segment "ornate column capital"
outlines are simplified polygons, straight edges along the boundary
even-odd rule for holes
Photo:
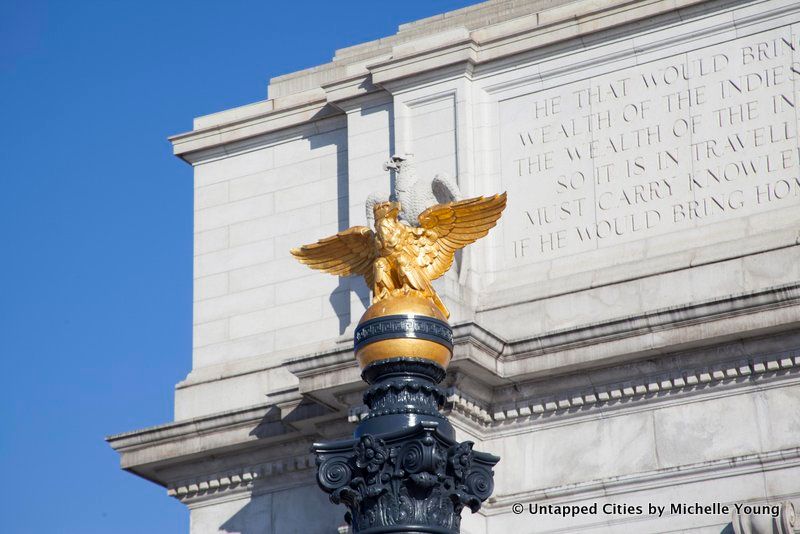
[[[414,427],[378,437],[368,434],[356,439],[336,443],[315,445],[318,469],[318,483],[323,490],[329,493],[332,503],[346,505],[348,509],[345,517],[355,533],[382,534],[397,532],[409,532],[451,534],[459,532],[461,510],[466,507],[475,512],[493,491],[493,467],[500,458],[472,450],[473,442],[458,443],[442,436],[435,424],[422,423]]]

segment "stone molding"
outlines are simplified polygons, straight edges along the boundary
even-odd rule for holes
[[[284,364],[299,378],[299,387],[282,392],[265,404],[108,437],[108,441],[121,455],[122,467],[168,488],[170,494],[188,504],[228,498],[240,498],[243,491],[261,491],[256,484],[265,473],[282,474],[262,487],[264,491],[308,482],[311,464],[303,444],[315,436],[346,431],[347,402],[323,402],[341,395],[356,395],[363,390],[358,381],[358,372],[351,350],[336,344],[332,350],[290,360]],[[745,356],[703,363],[696,355],[681,361],[664,360],[665,368],[629,380],[621,366],[633,364],[643,355],[627,355],[612,362],[615,367],[590,366],[585,369],[615,369],[602,387],[585,388],[558,384],[547,372],[528,373],[526,378],[505,379],[504,366],[516,360],[503,357],[509,353],[519,359],[520,353],[514,348],[523,344],[541,348],[542,344],[519,340],[509,343],[474,323],[455,326],[456,357],[451,366],[456,382],[445,392],[453,423],[480,439],[501,434],[526,432],[547,426],[569,423],[576,417],[605,417],[616,403],[623,403],[629,410],[650,409],[654,402],[685,402],[695,395],[733,395],[747,387],[778,387],[796,381],[800,375],[800,350],[755,356],[743,346]],[[736,338],[699,340],[689,355],[739,339],[765,335],[755,318],[764,318],[770,309],[797,311],[800,298],[800,283],[651,313],[676,328],[681,321],[696,324],[728,318],[724,323],[743,321],[747,328],[736,331]],[[632,322],[628,319],[591,326],[615,337],[636,335],[628,327],[650,329],[658,321],[644,318]],[[304,419],[290,422],[277,415],[266,418],[269,412],[280,412],[280,406],[299,402],[318,403],[322,399],[324,412],[309,411]],[[528,391],[521,400],[486,402],[501,392],[523,385]],[[186,479],[188,465],[193,475],[210,468],[200,466],[210,453],[222,462],[212,474]],[[546,379],[552,386],[547,396],[529,386],[532,380]],[[265,422],[271,427],[268,437],[260,438],[253,430]],[[256,442],[263,453],[279,459],[250,458]],[[786,332],[797,325],[784,315],[780,327]],[[682,353],[675,348],[658,355],[656,361]],[[207,441],[213,434],[215,449],[208,449]],[[349,417],[353,422],[361,415],[354,409]],[[537,362],[539,353],[531,351],[531,362]],[[255,468],[239,468],[252,462]]]
[[[778,517],[774,518],[770,516],[765,517],[762,514],[732,513],[732,525],[734,534],[793,534],[799,531],[800,523],[798,520],[794,506],[791,501],[785,501],[780,504],[780,511]]]
[[[534,397],[517,403],[496,408],[475,400],[455,387],[447,389],[446,407],[453,413],[462,415],[472,423],[469,430],[478,431],[507,424],[522,419],[531,421],[548,416],[558,417],[572,415],[579,409],[582,415],[592,410],[606,407],[618,401],[639,401],[653,399],[660,394],[676,395],[689,393],[701,387],[712,387],[725,384],[731,385],[783,376],[794,376],[800,374],[800,350],[791,352],[753,359],[739,359],[714,365],[687,370],[676,370],[668,374],[662,373],[632,381],[628,380],[593,388],[588,392],[585,387],[579,390],[565,392],[557,396]],[[349,422],[358,422],[366,416],[366,406],[361,405],[350,409],[348,416]]]
[[[652,398],[660,393],[687,393],[701,386],[714,386],[726,383],[730,384],[745,379],[752,381],[772,377],[781,372],[792,374],[800,373],[800,351],[757,359],[737,360],[713,366],[683,371],[677,371],[670,375],[661,374],[635,381],[626,381],[599,387],[587,392],[584,390],[555,397],[538,398],[494,411],[491,417],[494,423],[529,417],[533,419],[549,414],[565,414],[572,409],[579,409],[583,410],[602,407],[619,400],[642,400]],[[464,403],[453,405],[463,410]],[[471,416],[476,409],[472,408],[467,414]]]
[[[585,499],[614,495],[679,484],[717,478],[722,470],[728,475],[751,473],[800,465],[800,447],[782,450],[749,455],[645,472],[564,486],[541,488],[528,492],[498,495],[484,504],[481,514],[492,515],[507,513],[509,505],[514,502],[559,501],[578,496]],[[306,454],[273,460],[244,469],[224,471],[203,477],[176,482],[168,486],[167,494],[191,506],[209,500],[219,501],[221,497],[232,497],[238,494],[252,492],[256,481],[275,476],[297,473],[309,476],[314,467],[314,455]],[[308,480],[298,483],[287,482],[275,484],[281,488],[307,484]],[[785,495],[780,498],[792,498],[798,495]]]
[[[482,292],[478,309],[482,312],[503,308],[521,301],[535,301],[632,281],[658,275],[671,273],[691,268],[704,267],[724,261],[729,261],[793,248],[800,244],[800,233],[795,223],[783,227],[773,226],[769,233],[760,233],[735,240],[719,242],[711,245],[677,251],[666,251],[660,255],[638,256],[612,267],[570,272],[530,283],[520,283],[513,275],[502,281],[498,281]],[[721,228],[724,223],[715,223]]]
[[[740,8],[748,2],[729,3],[705,1],[705,5],[691,6],[687,4],[676,6],[675,15],[655,11],[653,4],[644,8],[654,9],[654,17],[638,22],[637,32],[645,33],[652,27],[658,31],[669,30],[669,36],[665,38],[644,39],[638,42],[634,41],[630,48],[616,48],[607,54],[598,56],[586,62],[565,64],[563,67],[512,80],[500,82],[484,88],[488,94],[502,93],[534,82],[546,84],[549,80],[558,78],[568,73],[615,62],[628,58],[632,55],[647,54],[664,50],[671,53],[678,45],[713,36],[734,30],[743,33],[747,27],[773,20],[779,21],[786,16],[797,12],[797,6],[787,2],[765,9],[751,12],[748,16],[728,16],[714,24],[697,29],[691,28],[686,24],[692,16],[700,19],[719,12],[725,12],[732,7]],[[553,45],[559,46],[564,39],[557,39],[551,42],[529,47],[526,51],[526,60],[533,62],[553,55]],[[586,47],[608,45],[618,39],[602,40],[592,39],[581,43]],[[482,68],[475,73],[475,77],[485,75],[490,68]],[[490,64],[492,68],[503,68],[503,61],[497,61]],[[665,21],[654,20],[659,16],[672,17]],[[556,50],[556,55],[564,53],[569,54],[571,50]],[[757,5],[765,0],[751,3]],[[520,58],[511,58],[516,62]]]
[[[451,413],[455,413],[467,418],[473,424],[470,426],[476,426],[488,427],[494,420],[489,410],[484,404],[473,399],[455,387],[452,387],[447,390],[445,408]]]
[[[754,323],[750,316],[764,317],[767,310],[796,310],[800,305],[800,282],[753,292],[749,292],[718,299],[665,309],[590,325],[582,325],[536,337],[506,341],[473,321],[454,326],[455,354],[452,367],[465,375],[476,375],[489,387],[498,387],[509,384],[507,377],[513,376],[516,382],[552,375],[552,369],[542,368],[524,374],[512,373],[506,366],[529,358],[534,361],[544,354],[551,354],[572,346],[586,344],[592,341],[595,348],[604,341],[626,338],[651,332],[657,329],[667,329],[736,317],[747,318],[748,325],[761,331],[765,326]],[[112,436],[107,439],[116,450],[124,452],[169,442],[176,439],[222,428],[246,427],[259,419],[272,403],[176,422]],[[334,341],[331,347],[306,356],[288,358],[283,365],[300,380],[299,388],[287,392],[285,401],[314,392],[319,388],[314,381],[319,377],[325,377],[326,387],[357,387],[358,371],[351,348]],[[621,354],[614,358],[614,365],[644,356],[638,353],[626,356]],[[243,374],[263,372],[263,368],[257,365],[252,368],[232,373],[233,377]],[[738,329],[735,338],[751,337],[758,334]],[[589,392],[577,392],[568,398],[558,399],[563,404]],[[718,343],[718,338],[695,343],[696,347]],[[800,321],[799,317],[793,322],[784,322],[782,329],[790,329]],[[489,409],[481,405],[474,416],[479,420],[486,418],[480,411]],[[754,360],[752,370],[756,376],[762,373],[761,367]],[[647,382],[633,385],[633,392],[647,388]],[[767,371],[772,371],[781,366],[780,361],[773,361]],[[188,387],[206,380],[195,381],[187,380],[181,387]],[[508,420],[511,406],[491,413],[503,412]],[[479,405],[474,401],[459,401],[457,405]],[[731,363],[730,368],[741,367],[738,360]],[[220,379],[218,374],[213,373],[211,381]],[[584,368],[591,368],[591,362],[587,361]],[[478,353],[469,352],[474,347]],[[588,399],[581,397],[585,405]]]
[[[732,295],[726,297],[695,302],[684,305],[618,318],[594,324],[583,325],[547,333],[543,335],[508,342],[498,351],[501,360],[513,360],[523,357],[527,358],[569,346],[601,342],[607,339],[633,336],[641,333],[674,328],[678,325],[729,317],[743,313],[756,313],[757,311],[794,304],[800,304],[800,283],[793,283],[771,288]]]
[[[196,501],[206,498],[218,499],[222,494],[246,491],[251,492],[257,480],[291,473],[311,470],[314,466],[314,456],[309,454],[291,456],[262,463],[244,469],[228,470],[197,478],[175,482],[167,485],[167,494],[181,501]]]
[[[455,351],[454,363],[468,359],[458,348],[467,345],[474,346],[491,357],[491,369],[485,369],[501,380],[511,376],[518,380],[521,374],[506,368],[510,363],[581,346],[632,337],[656,331],[673,329],[685,325],[690,325],[800,305],[800,282],[753,291],[643,313],[591,324],[586,324],[515,340],[505,340],[482,326],[477,322],[465,322],[453,326]],[[286,364],[290,371],[301,379],[309,379],[338,370],[354,367],[352,351],[338,347],[330,352],[322,351],[310,356],[288,359]],[[620,363],[624,359],[617,359],[615,363]],[[561,368],[562,373],[568,370]]]
[[[581,46],[588,46],[587,36],[626,25],[639,25],[634,31],[647,31],[640,23],[662,16],[672,17],[674,23],[683,23],[687,17],[701,18],[715,10],[722,12],[749,3],[743,2],[724,3],[705,0],[648,0],[617,2],[605,0],[600,2],[574,2],[469,31],[462,27],[446,32],[448,38],[433,35],[392,47],[391,54],[384,52],[350,66],[347,59],[279,78],[286,80],[309,75],[312,88],[279,96],[274,99],[196,119],[196,130],[170,137],[175,154],[191,162],[206,158],[204,153],[218,151],[220,146],[292,126],[335,112],[341,101],[362,96],[374,90],[382,90],[393,84],[392,89],[399,89],[398,80],[406,85],[413,76],[426,76],[433,70],[451,73],[453,66],[469,77],[477,65],[501,64],[505,59],[573,40],[581,40]],[[799,10],[796,4],[781,5],[755,11],[748,17],[734,20],[732,16],[720,29],[738,29]],[[635,55],[645,49],[641,46],[628,48],[620,54]],[[680,41],[697,38],[697,31],[679,36]],[[666,39],[652,47],[675,45],[672,39]],[[764,2],[749,2],[755,6]]]
[[[167,444],[177,439],[181,439],[201,433],[215,432],[223,429],[250,428],[263,419],[266,406],[255,406],[186,420],[178,421],[115,435],[109,436],[105,439],[114,449],[122,453],[134,453],[142,447],[152,447]],[[123,460],[122,467],[127,469],[127,465]]]
[[[562,502],[578,497],[582,499],[591,499],[636,492],[706,480],[717,479],[723,471],[726,476],[732,476],[800,466],[800,447],[747,455],[667,468],[555,487],[541,488],[531,491],[499,495],[483,506],[483,514],[494,515],[508,513],[510,505],[515,502]],[[772,496],[776,501],[800,497],[800,491],[791,494]]]
[[[534,397],[515,404],[493,409],[455,387],[446,390],[446,406],[456,426],[463,426],[478,439],[529,431],[531,424],[557,424],[575,417],[593,416],[617,402],[624,402],[629,414],[633,403],[642,403],[643,409],[649,409],[653,402],[666,402],[687,398],[700,390],[705,395],[713,394],[707,388],[721,387],[725,395],[762,381],[769,387],[780,387],[800,379],[800,349],[794,351],[747,359],[734,359],[712,365],[645,376],[640,379],[613,383],[588,391],[584,389],[569,391],[550,397]],[[540,489],[523,494],[500,495],[488,504],[486,515],[507,512],[507,505],[512,502],[567,498],[576,494],[586,498],[664,486],[681,482],[716,478],[722,470],[732,470],[743,473],[800,465],[800,448],[796,448],[708,462],[565,486]],[[146,469],[140,473],[130,457],[123,462],[128,468],[167,487],[167,494],[191,506],[233,498],[258,491],[258,481],[264,481],[264,492],[307,484],[314,466],[313,455],[299,451],[245,467],[231,468],[192,478],[157,479]],[[238,427],[252,428],[270,406],[261,407],[165,425],[111,438],[126,443],[125,449],[136,454],[143,449],[175,448],[179,442],[193,439],[199,433],[219,436],[232,432],[237,435],[221,441],[219,451],[203,450],[204,455],[213,453],[218,458],[243,454],[252,446],[252,437],[237,431]],[[172,465],[183,466],[194,461],[188,455],[171,459],[162,457],[155,472],[165,477]],[[301,436],[287,429],[287,434],[263,441],[262,448],[268,450]],[[349,418],[352,423],[363,418],[358,408],[353,408]],[[328,417],[332,422],[341,421],[342,414],[331,413]],[[132,458],[150,458],[152,453],[139,453]]]
[[[169,137],[170,141],[173,145],[173,153],[191,164],[227,157],[232,153],[246,152],[250,149],[260,148],[264,144],[263,135],[277,133],[278,143],[288,137],[300,135],[305,131],[315,131],[316,125],[322,119],[341,114],[335,110],[326,108],[324,96],[309,101],[286,106],[252,118],[242,118],[216,126],[209,127]]]

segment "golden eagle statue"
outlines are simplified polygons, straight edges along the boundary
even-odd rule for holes
[[[456,251],[485,236],[496,224],[506,204],[506,193],[485,197],[481,197],[431,206],[419,216],[419,227],[409,226],[398,220],[401,205],[396,202],[382,202],[374,206],[375,231],[363,226],[355,226],[312,244],[302,246],[291,250],[292,256],[312,268],[340,276],[361,275],[373,292],[373,304],[390,297],[414,295],[431,300],[446,318],[449,312],[433,288],[431,281],[442,276],[452,265]]]

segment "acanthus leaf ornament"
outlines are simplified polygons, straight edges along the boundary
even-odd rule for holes
[[[475,512],[491,492],[492,468],[498,459],[488,454],[473,451],[471,442],[456,443],[438,434],[435,426],[423,424],[381,439],[373,436],[363,436],[351,446],[329,447],[317,451],[319,465],[318,480],[321,488],[329,493],[332,503],[348,505],[349,511],[346,518],[356,532],[385,528],[394,525],[415,525],[422,532],[459,532],[461,510],[466,506]],[[329,466],[350,466],[340,472],[349,476],[347,480],[337,478],[336,489],[329,482]]]

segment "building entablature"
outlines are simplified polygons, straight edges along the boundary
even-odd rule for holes
[[[448,78],[483,76],[504,69],[517,69],[525,62],[535,65],[544,58],[565,55],[601,43],[607,44],[607,39],[589,39],[590,35],[623,26],[640,32],[647,24],[658,28],[666,36],[665,27],[675,26],[698,13],[684,14],[683,10],[692,9],[701,13],[718,9],[724,14],[729,4],[704,0],[637,0],[621,2],[606,0],[602,2],[568,2],[530,14],[531,5],[519,11],[516,17],[493,25],[471,29],[459,26],[387,47],[380,47],[367,59],[352,56],[336,57],[332,63],[273,79],[270,86],[270,99],[195,119],[193,131],[170,137],[175,154],[193,163],[228,154],[234,149],[220,150],[223,145],[244,146],[241,141],[311,122],[342,111],[348,101],[376,91],[402,92],[404,88],[418,88],[426,77],[438,82]],[[670,41],[640,42],[626,41],[624,33],[618,39],[622,45],[606,60],[635,56],[661,47],[674,45],[674,32],[669,32]],[[742,23],[758,21],[734,21],[731,14],[724,24],[714,24],[714,31],[723,31]],[[763,16],[779,17],[782,13],[770,11]],[[683,38],[698,38],[694,31]],[[536,72],[537,79],[547,74]]]

